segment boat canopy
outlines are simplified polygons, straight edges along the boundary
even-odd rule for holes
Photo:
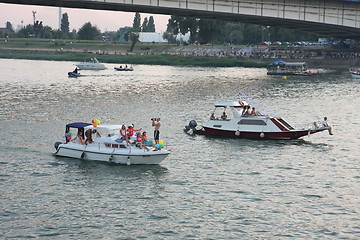
[[[287,62],[280,60],[276,60],[276,61],[269,63],[268,66],[288,66],[292,67],[299,66],[305,66],[306,64],[306,62]]]
[[[67,124],[66,127],[69,128],[76,128],[80,129],[78,128],[83,128],[87,126],[92,125],[91,123],[78,122],[74,122],[74,123]]]
[[[108,131],[117,130],[121,129],[122,125],[115,125],[101,124],[96,127],[94,127],[91,123],[91,126],[87,126],[85,127],[85,131],[89,129],[93,130],[97,129],[95,130],[101,130]]]

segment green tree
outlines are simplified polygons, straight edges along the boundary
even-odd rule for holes
[[[224,33],[224,28],[226,24],[226,22],[218,20],[200,19],[198,23],[199,27],[197,28],[199,29],[198,36],[198,40],[202,43],[218,42],[222,40],[221,37]]]
[[[148,32],[148,21],[147,17],[145,17],[141,28],[142,30],[142,32]]]
[[[148,28],[148,32],[155,32],[155,25],[153,16],[151,16],[149,17]]]
[[[132,43],[130,48],[129,51],[132,52],[135,46],[135,45],[139,40],[139,35],[137,33],[133,32],[131,32],[129,36],[129,38],[131,42]]]
[[[101,33],[99,29],[95,26],[92,26],[90,22],[86,22],[79,30],[78,33],[78,38],[82,40],[97,40],[101,38]]]
[[[12,32],[14,31],[13,28],[12,24],[10,22],[6,22],[6,29]]]
[[[69,35],[69,22],[68,15],[69,14],[65,13],[63,15],[62,13],[61,24],[61,30],[64,34]]]
[[[116,39],[120,42],[128,42],[129,38],[128,39],[129,35],[130,31],[131,33],[132,28],[130,27],[122,27],[124,28],[119,28],[119,29],[116,34]]]
[[[34,34],[34,30],[33,25],[28,24],[28,25],[24,27],[20,30],[17,33],[17,37],[22,38],[28,38],[36,36]]]
[[[133,27],[132,27],[134,32],[140,32],[141,30],[141,17],[139,13],[137,12],[136,11],[133,21]]]
[[[168,26],[167,27],[168,29],[172,29],[174,35],[177,35],[178,33],[185,34],[189,32],[190,32],[190,42],[195,42],[196,40],[198,28],[198,21],[196,18],[190,17],[184,17],[176,16],[172,15],[168,22]]]

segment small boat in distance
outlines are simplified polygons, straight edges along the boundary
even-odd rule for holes
[[[75,78],[82,76],[79,74],[81,73],[76,73],[72,71],[73,72],[68,72],[68,77]]]
[[[195,120],[191,120],[184,130],[186,132],[192,131],[192,133],[197,134],[219,136],[237,138],[262,139],[297,139],[301,137],[323,131],[328,128],[324,128],[317,122],[312,123],[314,127],[298,129],[283,118],[277,114],[274,114],[277,116],[271,116],[263,110],[260,110],[261,105],[240,92],[234,96],[227,100],[219,102],[215,104],[215,109],[208,121],[199,129]],[[215,111],[220,108],[224,114],[218,118],[214,116]],[[228,118],[227,116],[231,111],[232,118]],[[272,113],[271,111],[267,110],[268,112]]]
[[[138,164],[143,164],[147,165],[160,164],[171,152],[165,149],[163,144],[150,145],[141,148],[126,141],[119,136],[120,129],[122,128],[122,125],[95,124],[80,122],[66,124],[65,135],[65,142],[56,142],[54,146],[56,151],[53,155],[93,161],[101,161],[105,162],[131,165]],[[77,133],[73,134],[70,131],[76,129],[77,129]],[[71,141],[72,136],[73,135],[77,136]]]
[[[314,75],[314,73],[308,70],[307,65],[305,62],[285,62],[281,60],[276,60],[268,65],[267,68],[267,75],[291,75],[306,76],[310,76]]]
[[[76,78],[81,76],[79,71],[77,67],[76,67],[74,71],[70,72],[68,72],[68,77]]]
[[[119,67],[114,67],[115,70],[120,71],[134,71],[133,67],[132,66],[128,67],[127,65],[124,67],[123,68],[121,64]]]
[[[81,70],[103,70],[107,68],[102,64],[95,58],[91,58],[91,60],[90,61],[77,64],[75,65]]]
[[[353,67],[349,68],[349,71],[352,77],[352,78],[356,78],[360,79],[360,67]]]

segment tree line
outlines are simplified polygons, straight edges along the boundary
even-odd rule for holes
[[[221,43],[242,44],[256,44],[263,41],[286,41],[290,42],[297,41],[316,41],[319,35],[287,29],[275,27],[270,27],[244,23],[199,18],[189,17],[183,17],[173,15],[169,18],[166,31],[163,36],[170,43],[177,43],[176,35],[190,33],[189,43],[212,43],[217,44]],[[40,20],[21,28],[16,34],[13,30],[11,23],[7,22],[6,26],[7,32],[0,35],[8,35],[12,31],[12,36],[22,38],[37,38],[62,39],[99,40],[105,38],[113,41],[138,42],[138,32],[155,32],[156,28],[153,16],[145,17],[142,22],[140,13],[136,12],[134,18],[132,27],[124,27],[115,32],[106,32],[102,33],[96,26],[89,22],[85,23],[78,31],[69,29],[69,18],[67,13],[63,13],[61,21],[61,28],[55,30],[48,26],[44,25]]]

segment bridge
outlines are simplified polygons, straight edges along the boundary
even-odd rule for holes
[[[273,26],[304,31],[341,39],[356,39],[360,40],[360,1],[354,0],[0,0],[0,2],[6,3],[76,8],[132,12],[140,12],[171,15],[186,16],[233,21],[256,24],[266,26]]]

